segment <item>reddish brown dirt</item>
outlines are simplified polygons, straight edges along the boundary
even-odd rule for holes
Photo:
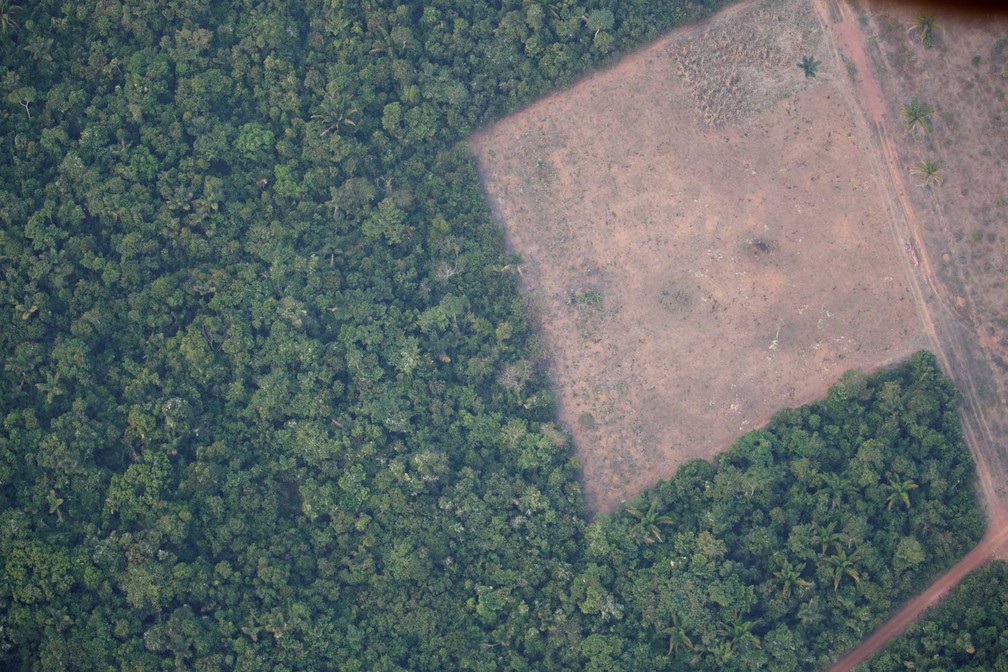
[[[484,182],[513,249],[524,255],[524,285],[537,305],[564,418],[578,443],[590,508],[606,511],[692,457],[711,457],[745,429],[761,425],[778,407],[814,399],[847,365],[870,369],[927,343],[963,393],[963,431],[977,463],[978,485],[991,522],[984,542],[835,667],[845,671],[876,652],[973,569],[994,557],[1008,558],[1008,294],[1004,270],[1008,247],[1008,140],[1002,116],[1008,85],[1008,26],[1004,21],[942,22],[935,50],[916,44],[908,27],[920,9],[816,0],[819,33],[792,6],[785,25],[799,26],[771,49],[747,52],[731,45],[769,41],[750,26],[768,18],[748,2],[736,5],[710,24],[679,32],[474,137]],[[933,133],[921,139],[902,132],[901,105],[915,95],[936,107]],[[833,318],[836,305],[855,306],[857,311],[829,324],[827,353],[801,316],[815,303]],[[794,82],[777,76],[797,49],[824,62],[817,82]],[[920,189],[912,171],[924,157],[944,162],[945,184]],[[882,270],[890,292],[837,285],[827,281]],[[816,207],[810,218],[826,225],[816,235],[789,210]],[[895,309],[887,333],[878,316],[887,305]],[[906,295],[913,297],[920,322],[905,313]],[[762,62],[763,72],[746,69],[746,62]],[[871,251],[867,265],[855,261]]]
[[[914,43],[907,28],[921,8],[907,8],[891,14],[888,6],[871,5],[859,17],[847,2],[816,0],[817,10],[831,30],[833,46],[858,68],[856,91],[885,165],[883,185],[899,208],[893,214],[894,234],[912,246],[911,286],[927,331],[943,367],[961,389],[964,434],[977,464],[979,489],[989,517],[988,531],[981,544],[831,669],[848,671],[880,650],[969,573],[992,558],[1006,558],[1008,534],[1006,432],[1008,373],[1008,297],[1004,291],[1004,210],[1007,205],[1003,156],[1008,152],[1008,137],[998,113],[1008,88],[998,67],[1008,67],[1008,21],[947,19],[932,51]],[[931,135],[918,139],[904,132],[899,103],[917,95],[941,112]],[[923,155],[943,161],[949,174],[941,188],[910,188],[908,178]],[[965,229],[973,227],[968,244],[964,245]],[[982,67],[985,56],[993,61]]]
[[[980,544],[930,586],[927,591],[908,602],[881,627],[877,630],[857,648],[849,653],[831,668],[831,672],[849,672],[883,648],[885,644],[901,634],[929,608],[941,599],[947,592],[961,581],[967,574],[994,559],[996,549],[1000,548],[1008,539],[1008,527],[1002,527],[993,534],[989,533]]]
[[[890,221],[895,208],[882,189],[867,127],[856,108],[845,68],[830,49],[814,9],[800,0],[741,5],[701,27],[678,32],[472,137],[487,193],[513,250],[520,252],[523,283],[537,311],[564,422],[574,437],[590,509],[607,512],[694,458],[713,458],[741,434],[765,423],[775,411],[819,398],[846,369],[872,370],[929,344],[906,274],[912,250],[893,236]],[[822,61],[818,78],[805,78],[796,63],[805,54]]]
[[[867,9],[861,45],[873,45],[867,50],[870,63],[861,80],[883,91],[886,108],[881,118],[872,118],[901,211],[895,220],[921,260],[911,277],[929,327],[937,341],[939,359],[964,395],[963,409],[964,431],[977,463],[981,493],[993,523],[1000,522],[1008,501],[1008,424],[1008,350],[1008,302],[1004,261],[1008,252],[1008,137],[1003,117],[1008,90],[1008,21],[1003,14],[996,19],[938,16],[942,26],[934,49],[924,49],[907,30],[920,8],[871,4]],[[904,132],[899,106],[915,95],[935,108],[933,133],[920,137]],[[943,161],[945,180],[940,187],[920,188],[913,177],[914,167],[925,156]],[[860,26],[849,5],[829,0],[846,15],[845,25]]]

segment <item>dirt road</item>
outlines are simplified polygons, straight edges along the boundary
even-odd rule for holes
[[[926,245],[921,221],[914,211],[906,179],[906,166],[899,158],[892,133],[900,127],[899,120],[887,120],[887,105],[882,86],[867,56],[862,26],[848,3],[835,0],[815,0],[816,7],[830,37],[837,64],[841,62],[841,53],[856,68],[857,83],[846,82],[846,93],[854,97],[863,113],[884,164],[877,173],[880,188],[887,194],[892,212],[891,223],[894,237],[904,245],[907,252],[904,263],[925,329],[943,369],[952,378],[963,395],[962,412],[964,436],[976,462],[979,489],[989,519],[988,532],[979,545],[920,595],[909,602],[871,636],[831,668],[835,672],[850,670],[880,650],[969,573],[992,559],[1005,557],[1008,538],[1008,508],[1004,491],[1008,469],[978,395],[976,360],[989,364],[990,350],[983,346],[987,340],[967,324],[952,307],[951,297],[936,273]],[[884,64],[886,78],[898,76]],[[1004,407],[1003,390],[999,389],[999,407]]]
[[[908,246],[908,253],[904,260],[922,319],[937,357],[964,396],[962,408],[965,438],[977,464],[979,485],[991,524],[1008,524],[1008,509],[1004,490],[1008,469],[977,396],[977,385],[964,342],[970,336],[983,342],[981,335],[968,333],[968,327],[952,308],[947,291],[939,280],[924,240],[922,226],[911,204],[904,166],[897,155],[891,135],[898,122],[890,122],[886,117],[886,107],[881,86],[870,65],[864,49],[864,40],[859,23],[848,3],[831,0],[816,0],[817,8],[833,39],[834,47],[852,60],[859,74],[856,90],[849,84],[850,92],[861,104],[885,162],[879,176],[893,203],[893,235]]]
[[[898,636],[926,610],[933,605],[968,574],[994,558],[994,552],[1008,540],[1008,527],[1002,527],[994,533],[987,535],[983,541],[921,594],[906,604],[880,628],[876,631],[857,648],[849,653],[831,668],[831,672],[848,672],[880,650],[891,640]]]

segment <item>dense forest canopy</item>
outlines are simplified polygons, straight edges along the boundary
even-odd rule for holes
[[[919,621],[910,625],[905,634],[890,644],[885,650],[857,668],[861,672],[901,672],[905,670],[973,672],[1005,672],[1008,668],[1008,566],[1003,562],[994,562],[970,574],[945,598]]]
[[[857,640],[885,611],[978,539],[983,522],[970,494],[971,462],[959,435],[954,392],[927,354],[872,379],[850,378],[814,407],[783,413],[766,431],[748,436],[716,465],[692,463],[627,510],[587,523],[569,439],[558,427],[533,334],[462,139],[470,130],[668,28],[712,10],[700,3],[639,0],[612,7],[561,0],[396,3],[0,2],[0,145],[0,290],[5,310],[0,326],[0,665],[6,669],[393,670],[481,669],[800,669],[820,664]]]
[[[687,464],[672,478],[608,521],[594,521],[586,530],[585,563],[603,573],[614,601],[633,617],[603,625],[628,647],[636,638],[635,655],[640,658],[664,637],[668,655],[685,662],[680,669],[820,669],[863,638],[903,600],[924,587],[929,578],[964,554],[980,537],[985,526],[971,491],[972,461],[961,439],[954,388],[938,371],[932,354],[921,352],[900,368],[865,379],[855,372],[845,376],[820,403],[779,413],[765,429],[745,435],[712,466],[703,461]],[[657,657],[647,665],[632,669],[662,669]],[[668,517],[662,522],[652,509]]]

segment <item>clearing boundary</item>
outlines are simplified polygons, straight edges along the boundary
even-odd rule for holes
[[[489,201],[512,249],[521,255],[522,283],[539,318],[544,351],[558,397],[561,420],[572,433],[582,466],[587,505],[594,511],[610,511],[694,458],[713,459],[743,433],[763,426],[778,410],[818,400],[847,369],[870,371],[900,360],[928,343],[901,260],[906,254],[889,229],[890,210],[873,178],[868,129],[857,121],[855,101],[843,93],[846,71],[825,65],[814,79],[796,65],[805,55],[826,62],[829,52],[823,27],[812,6],[800,0],[740,4],[702,24],[678,31],[471,137]]]
[[[899,134],[899,105],[925,88],[918,63],[894,65],[883,37],[909,39],[896,18],[881,37],[880,11],[865,13],[844,0],[815,0],[811,5],[786,0],[773,5],[744,1],[700,24],[678,31],[471,137],[488,199],[522,265],[514,264],[538,320],[561,412],[582,460],[588,507],[607,512],[693,458],[709,458],[729,447],[734,438],[765,423],[777,409],[814,400],[847,368],[875,369],[927,345],[962,394],[963,433],[977,466],[977,486],[990,522],[983,542],[832,669],[848,670],[881,648],[969,572],[992,558],[1008,558],[1008,422],[1008,340],[1008,299],[1002,307],[991,298],[998,284],[971,263],[947,213],[966,219],[987,207],[965,190],[924,197],[908,183],[909,168],[923,151],[942,153],[937,141],[913,145]],[[989,230],[971,232],[997,273],[1008,248]],[[823,61],[818,78],[805,81],[793,65],[804,55]],[[936,65],[937,50],[907,57]],[[954,165],[973,187],[968,171],[983,168]],[[985,164],[989,174],[1002,165],[996,157]],[[940,122],[951,128],[955,114],[948,110]],[[977,73],[964,86],[984,85]],[[954,139],[969,140],[970,124]],[[965,154],[990,156],[990,147]]]
[[[1006,557],[1008,534],[1008,512],[1004,489],[1008,479],[1004,451],[999,448],[996,431],[988,420],[991,404],[981,403],[977,377],[997,371],[988,339],[970,329],[953,309],[948,290],[935,271],[922,222],[915,211],[906,181],[907,163],[901,160],[892,133],[892,123],[886,116],[888,105],[880,80],[867,56],[860,21],[849,4],[836,0],[815,0],[816,8],[827,30],[836,61],[841,62],[841,52],[854,64],[858,77],[857,86],[847,84],[847,94],[862,101],[861,108],[871,126],[884,166],[878,173],[886,190],[894,196],[887,200],[899,206],[890,219],[895,239],[909,241],[913,256],[904,262],[928,337],[941,365],[963,395],[961,412],[965,439],[976,462],[979,489],[988,518],[988,531],[978,546],[919,595],[907,603],[860,645],[831,667],[831,672],[847,672],[881,650],[973,570],[993,559]],[[993,408],[1006,410],[1003,381],[994,372],[996,400]],[[880,59],[884,78],[891,80],[899,76],[884,59]]]

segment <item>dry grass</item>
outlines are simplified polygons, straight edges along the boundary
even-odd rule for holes
[[[763,112],[780,99],[798,92],[808,84],[804,75],[796,66],[802,56],[811,55],[819,60],[823,54],[822,36],[815,13],[810,4],[789,2],[781,4],[766,4],[753,9],[745,22],[728,19],[714,20],[709,27],[692,34],[673,50],[679,76],[685,82],[705,121],[712,126],[740,120]]]
[[[522,281],[534,305],[565,428],[572,434],[582,464],[589,507],[608,511],[692,458],[711,458],[742,433],[761,424],[780,408],[811,401],[848,368],[873,369],[925,344],[899,259],[907,252],[894,241],[866,152],[868,145],[835,83],[848,78],[843,66],[818,50],[823,38],[803,0],[729,9],[730,17],[672,35],[568,90],[551,96],[471,138],[489,199],[506,231],[509,245],[522,256]],[[804,53],[823,61],[818,79],[806,79],[796,63]],[[516,371],[505,370],[501,381],[514,385]],[[722,59],[721,66],[700,56],[706,50]],[[734,79],[738,84],[723,90],[718,83]]]

